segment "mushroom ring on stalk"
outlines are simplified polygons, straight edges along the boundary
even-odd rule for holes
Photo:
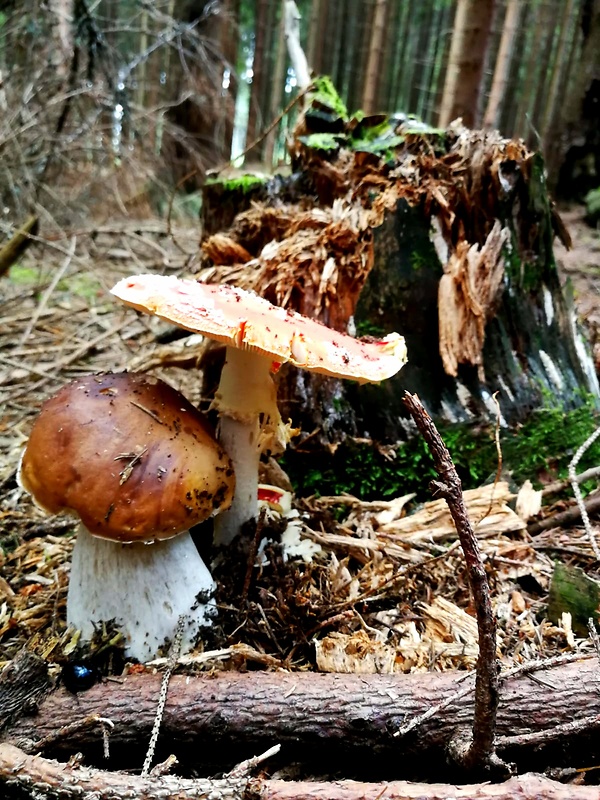
[[[258,464],[261,452],[268,449],[275,452],[284,450],[290,435],[290,426],[283,424],[277,408],[275,387],[270,374],[285,362],[322,374],[363,382],[379,382],[397,373],[406,362],[406,348],[403,337],[393,332],[380,341],[365,341],[337,332],[310,318],[274,305],[255,294],[229,285],[209,285],[170,276],[139,275],[123,279],[113,287],[112,293],[129,306],[157,316],[187,330],[199,333],[226,344],[226,358],[214,404],[220,415],[220,440],[232,459],[236,475],[236,489],[232,507],[215,521],[215,545],[228,544],[238,533],[242,524],[257,515]]]
[[[44,404],[34,425],[21,461],[19,481],[39,506],[52,513],[65,511],[77,514],[81,523],[73,554],[67,602],[67,622],[82,631],[82,639],[90,640],[98,622],[114,620],[125,636],[127,654],[142,661],[152,658],[174,634],[179,616],[185,615],[184,647],[190,649],[203,626],[210,625],[216,609],[213,598],[215,585],[188,532],[189,528],[230,505],[235,482],[232,464],[201,413],[173,388],[151,376],[123,373],[82,377],[66,386]]]

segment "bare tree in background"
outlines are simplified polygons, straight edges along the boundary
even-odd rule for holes
[[[150,210],[156,190],[166,195],[168,185],[192,164],[200,170],[229,155],[233,114],[233,92],[224,88],[225,64],[237,54],[237,32],[232,20],[238,0],[202,4],[171,0],[149,3],[144,0],[101,0],[93,5],[84,0],[51,0],[25,9],[17,2],[4,2],[0,37],[1,103],[4,111],[0,118],[0,191],[6,231],[34,212],[45,225],[57,226],[98,209],[108,215],[110,207],[122,214],[139,213],[141,201]],[[233,55],[224,55],[232,40],[235,45]]]
[[[207,168],[220,165],[230,157],[235,99],[231,76],[235,71],[237,32],[236,5],[232,0],[216,4],[211,2],[198,4],[195,0],[179,0],[175,9],[177,16],[183,23],[193,27],[195,34],[170,62],[168,79],[171,87],[167,97],[170,107],[166,115],[167,119],[174,127],[165,129],[162,150],[171,171],[178,181],[189,175],[188,188],[193,189],[202,183]],[[226,69],[229,74],[229,86],[223,81]]]
[[[0,200],[17,223],[33,212],[52,222],[96,203],[105,208],[108,184],[122,214],[139,200],[194,172],[185,189],[197,188],[207,167],[221,166],[230,156],[236,96],[242,109],[236,127],[237,144],[243,141],[245,113],[249,111],[247,142],[257,137],[293,96],[294,85],[281,35],[281,0],[55,0],[30,2],[0,1]],[[508,135],[530,135],[538,146],[538,130],[554,176],[566,152],[574,153],[575,139],[593,139],[594,82],[598,77],[598,0],[500,0],[495,29],[491,37],[493,0],[301,0],[303,46],[315,73],[330,74],[351,111],[404,111],[444,125],[461,114],[465,123],[476,127],[488,71],[491,85],[484,122]],[[272,164],[277,139],[274,134],[251,155]],[[247,68],[254,44],[253,77]],[[592,117],[582,123],[582,108]]]

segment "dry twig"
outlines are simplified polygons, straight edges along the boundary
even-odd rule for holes
[[[586,507],[584,503],[579,484],[577,480],[576,467],[582,457],[586,451],[596,440],[600,435],[600,426],[592,433],[578,449],[569,465],[569,477],[585,529],[597,560],[600,561],[600,549],[596,540],[595,534],[591,526]]]
[[[404,402],[431,451],[440,480],[432,482],[433,490],[446,500],[456,527],[466,561],[470,586],[476,610],[479,635],[479,653],[476,679],[474,721],[471,741],[467,743],[458,743],[453,752],[467,769],[484,769],[497,768],[500,764],[495,754],[494,741],[499,694],[498,689],[498,664],[496,656],[496,622],[491,603],[489,587],[478,542],[467,514],[462,495],[462,486],[449,452],[441,438],[432,420],[416,396],[406,392]]]

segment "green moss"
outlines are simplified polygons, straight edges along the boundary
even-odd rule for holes
[[[391,460],[369,445],[348,441],[339,446],[333,455],[320,454],[313,456],[288,451],[284,459],[285,466],[299,494],[307,495],[315,493],[323,495],[347,492],[366,500],[391,497],[415,491],[421,501],[430,498],[428,484],[436,475],[431,457],[421,437],[415,437],[398,446]],[[513,430],[500,432],[503,457],[503,469],[510,472],[517,486],[528,478],[535,482],[542,472],[558,478],[566,477],[569,464],[576,450],[596,428],[600,421],[591,401],[576,409],[568,411],[555,407],[544,408],[534,412],[524,424]],[[493,427],[476,429],[466,425],[453,425],[439,429],[451,453],[464,488],[473,488],[493,479],[497,469],[497,456]],[[600,441],[586,452],[577,469],[581,471],[600,462]]]
[[[431,126],[424,123],[419,123],[419,125],[413,125],[407,124],[406,126],[402,126],[402,131],[404,135],[421,136],[436,136],[444,139],[447,133],[445,129]]]
[[[596,226],[600,220],[600,187],[588,192],[584,199],[586,206],[586,218],[589,223]]]
[[[410,266],[413,271],[421,271],[423,268],[428,266],[427,258],[430,258],[430,254],[425,254],[417,250],[413,250],[410,255]]]
[[[348,121],[348,113],[347,108],[337,91],[330,77],[328,76],[319,76],[313,81],[314,91],[309,94],[309,103],[317,103],[331,110],[340,118],[345,121]]]
[[[304,136],[299,136],[297,139],[307,146],[316,150],[320,150],[325,152],[332,151],[337,151],[346,141],[346,137],[343,135],[327,133],[315,133]]]
[[[29,286],[38,284],[40,280],[40,270],[36,267],[25,266],[20,264],[15,264],[11,266],[9,273],[9,281],[18,286]]]
[[[102,284],[95,275],[88,273],[81,273],[66,278],[58,282],[57,290],[67,292],[73,295],[76,295],[90,301],[94,300],[106,294]]]
[[[403,136],[393,136],[385,137],[371,141],[365,139],[355,140],[351,142],[352,149],[359,152],[365,152],[372,153],[379,156],[385,163],[394,159],[394,150],[406,141]]]
[[[386,334],[386,332],[382,326],[373,323],[367,319],[356,322],[356,332],[358,337],[369,336],[382,339]]]
[[[264,185],[267,181],[269,177],[253,174],[245,174],[238,177],[226,179],[214,178],[207,178],[206,183],[208,185],[220,184],[224,192],[231,192],[240,191],[244,194],[260,186]]]

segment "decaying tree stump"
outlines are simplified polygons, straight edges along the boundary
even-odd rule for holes
[[[495,132],[470,131],[459,126],[444,131],[420,130],[406,122],[375,137],[366,120],[351,119],[336,136],[305,130],[292,145],[294,180],[306,193],[291,205],[274,196],[249,208],[246,201],[228,229],[213,237],[227,193],[226,184],[206,190],[203,213],[206,225],[204,280],[232,282],[252,289],[276,303],[315,317],[336,329],[355,328],[358,334],[381,336],[395,329],[407,338],[409,363],[398,375],[379,386],[359,386],[284,366],[279,376],[279,398],[283,413],[311,437],[311,445],[341,442],[348,435],[389,444],[406,439],[406,415],[401,403],[404,391],[416,392],[436,421],[454,422],[496,418],[495,391],[505,421],[519,421],[548,396],[566,409],[581,405],[583,395],[600,393],[593,364],[560,288],[553,250],[555,232],[568,245],[568,236],[548,197],[542,157],[527,150],[523,142],[504,140]],[[242,246],[250,257],[245,261],[232,254],[231,245]]]
[[[473,710],[472,694],[456,700],[404,736],[393,736],[404,724],[457,693],[466,684],[457,681],[465,673],[378,675],[262,672],[224,673],[172,677],[157,752],[159,762],[174,752],[185,771],[211,775],[280,743],[282,752],[268,762],[274,769],[300,763],[302,776],[313,774],[366,780],[425,779],[431,775],[431,764],[436,763],[436,777],[456,777],[445,765],[445,747],[459,726],[471,726]],[[502,682],[497,728],[497,748],[502,757],[526,769],[542,769],[548,766],[581,766],[598,761],[597,729],[600,725],[600,696],[597,691],[597,663],[591,659],[557,666],[540,674],[540,681],[521,674]],[[4,730],[1,739],[36,752],[38,742],[56,733],[59,728],[95,715],[110,719],[115,724],[110,735],[110,760],[104,761],[101,730],[96,726],[83,726],[45,748],[43,753],[66,760],[76,752],[84,752],[86,762],[115,769],[141,765],[154,720],[162,676],[145,674],[125,676],[120,682],[105,681],[76,696],[60,688],[40,704],[35,716],[21,716]]]

